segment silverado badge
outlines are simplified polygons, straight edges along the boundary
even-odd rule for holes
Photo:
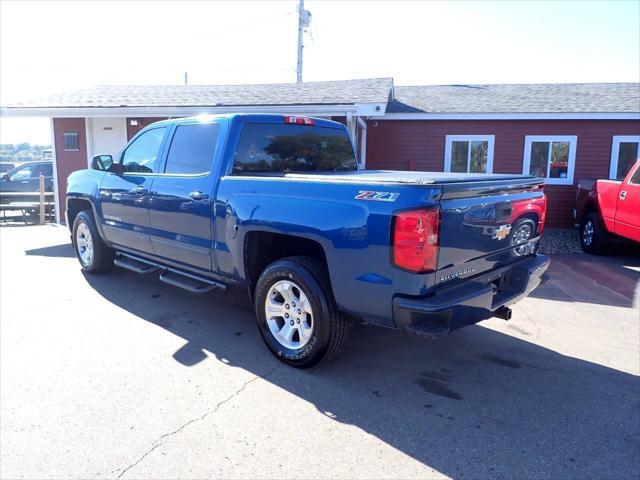
[[[509,234],[511,229],[511,225],[501,225],[500,227],[496,228],[493,234],[493,239],[502,240],[506,238]]]

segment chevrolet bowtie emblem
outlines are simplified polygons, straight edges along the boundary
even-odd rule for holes
[[[506,238],[509,234],[511,229],[511,225],[501,225],[500,227],[496,228],[493,234],[493,239],[502,240]]]

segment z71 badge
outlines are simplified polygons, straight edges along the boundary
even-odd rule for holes
[[[359,200],[381,201],[386,202],[395,202],[399,195],[399,193],[391,192],[362,191],[361,191],[353,198]]]

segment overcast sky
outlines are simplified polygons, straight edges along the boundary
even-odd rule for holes
[[[397,85],[422,84],[600,82],[640,82],[640,4],[639,0],[592,2],[483,2],[319,1],[307,0],[304,7],[312,13],[310,34],[305,36],[304,81],[312,81],[391,76]],[[0,5],[0,104],[98,84],[181,84],[186,70],[191,84],[295,82],[297,1],[226,2],[186,1],[97,2],[15,1],[1,0]],[[49,143],[48,120],[1,119],[0,142],[11,143],[24,141]]]

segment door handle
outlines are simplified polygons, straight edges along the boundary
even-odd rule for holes
[[[619,196],[620,200],[625,200],[627,195],[627,192],[625,191],[621,191]]]
[[[135,188],[134,187],[133,192],[139,195],[145,194],[149,191],[147,189],[141,186],[139,186]]]
[[[203,192],[201,191],[194,191],[189,194],[190,198],[194,199],[195,200],[204,200],[209,198],[209,196]]]

